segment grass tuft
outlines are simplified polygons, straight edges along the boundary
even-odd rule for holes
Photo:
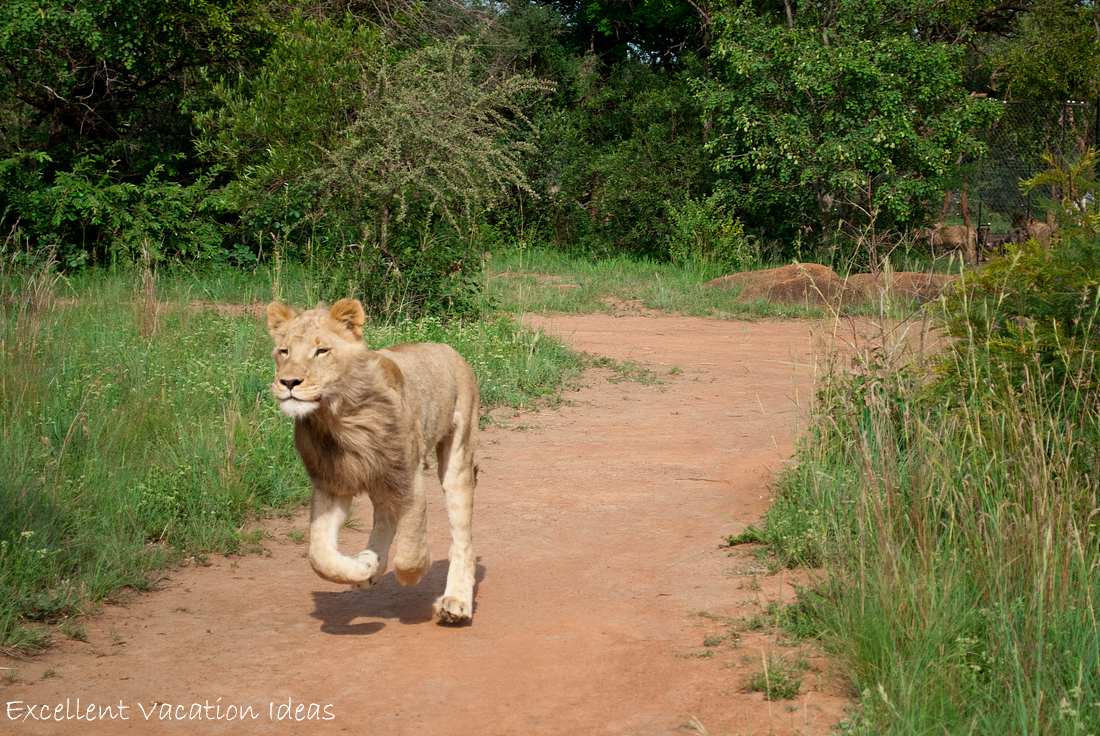
[[[762,692],[766,700],[788,700],[796,698],[801,690],[802,680],[802,674],[798,665],[783,657],[771,655],[762,658],[762,669],[750,677],[745,687],[751,692]]]

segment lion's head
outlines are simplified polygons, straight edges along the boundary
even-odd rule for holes
[[[327,400],[340,395],[350,366],[367,349],[362,340],[362,327],[365,321],[364,309],[358,300],[342,298],[329,309],[322,306],[302,312],[275,301],[267,306],[268,330],[275,344],[273,354],[277,371],[271,389],[282,411],[289,416],[299,419],[309,415]]]

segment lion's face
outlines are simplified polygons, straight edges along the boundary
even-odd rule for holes
[[[366,318],[361,304],[357,300],[345,299],[336,303],[331,309],[319,308],[301,312],[276,302],[267,306],[268,329],[274,341],[275,379],[270,387],[282,411],[296,420],[307,416],[320,407],[323,402],[339,393],[351,362],[359,358],[366,349],[362,341],[362,326]]]

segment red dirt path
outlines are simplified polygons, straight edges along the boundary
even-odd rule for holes
[[[560,409],[504,418],[516,428],[484,430],[474,529],[480,579],[473,625],[455,630],[430,622],[431,603],[443,588],[446,563],[438,558],[426,580],[414,589],[399,589],[391,574],[375,589],[357,592],[318,579],[285,531],[305,528],[304,516],[271,524],[270,555],[230,558],[173,572],[161,591],[106,609],[88,622],[89,643],[67,641],[32,662],[0,661],[16,670],[18,680],[0,686],[0,702],[127,704],[131,721],[13,723],[0,711],[0,733],[7,734],[410,734],[825,734],[841,718],[847,700],[821,657],[813,656],[798,700],[769,702],[743,688],[766,652],[793,653],[766,634],[746,632],[738,642],[703,648],[703,636],[727,632],[725,617],[743,619],[773,600],[792,598],[790,575],[768,575],[749,551],[720,549],[720,538],[758,520],[769,504],[769,482],[787,456],[811,396],[812,363],[825,328],[808,322],[734,322],[688,318],[585,315],[530,318],[580,350],[645,363],[664,376],[664,384],[611,383],[598,373]],[[252,704],[259,718],[248,722],[144,720],[138,705],[218,703],[222,706]],[[330,722],[295,723],[270,719],[268,703],[328,704]],[[430,519],[433,555],[447,553],[446,519],[436,494]],[[363,548],[369,530],[365,527],[343,533],[346,550]]]

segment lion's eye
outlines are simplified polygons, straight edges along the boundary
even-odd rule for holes
[[[317,348],[315,352],[315,356],[318,356],[323,355],[328,353],[330,349],[328,348]]]
[[[287,348],[279,348],[277,353],[281,356],[287,356],[289,352]]]

